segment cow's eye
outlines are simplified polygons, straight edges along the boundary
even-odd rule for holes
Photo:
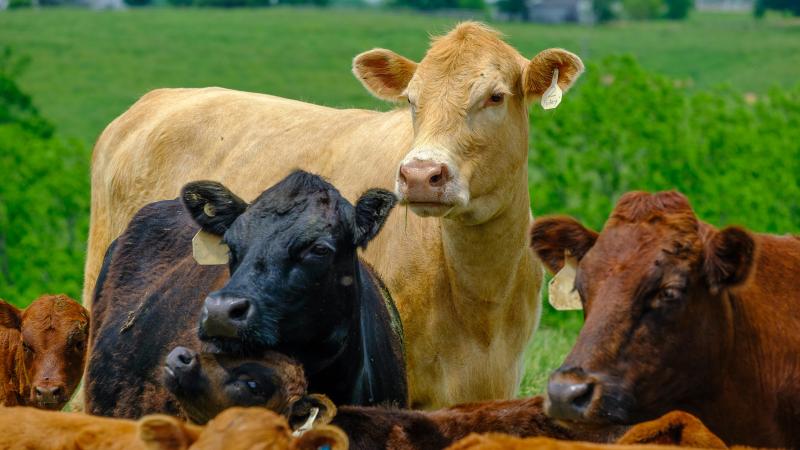
[[[85,342],[83,340],[79,340],[74,343],[74,347],[76,351],[81,352],[83,351],[85,346]]]
[[[23,341],[22,345],[25,352],[25,353],[29,354],[33,354],[34,352],[33,348],[26,342]]]
[[[487,105],[490,106],[494,106],[502,104],[504,100],[505,96],[503,93],[493,93],[487,100]]]
[[[663,289],[656,295],[651,304],[653,309],[658,309],[669,308],[680,304],[680,300],[683,296],[683,290],[681,289],[668,287]]]
[[[329,245],[321,243],[318,243],[313,245],[310,249],[310,253],[317,256],[326,256],[332,253],[333,249]]]

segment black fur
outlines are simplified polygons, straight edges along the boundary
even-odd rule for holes
[[[248,208],[236,207],[240,213],[226,228],[224,239],[231,249],[230,266],[197,266],[191,255],[191,239],[201,225],[208,226],[202,207],[188,205],[185,188],[183,199],[190,214],[175,200],[154,203],[143,208],[109,251],[98,282],[92,320],[94,341],[87,372],[87,404],[91,413],[109,416],[134,417],[156,412],[177,413],[177,407],[161,383],[161,367],[168,352],[176,346],[251,354],[270,348],[294,357],[304,365],[312,392],[325,393],[337,403],[369,405],[383,403],[406,405],[407,391],[402,344],[393,304],[384,300],[379,283],[357,256],[355,208],[332,186],[315,175],[297,171],[259,196]],[[201,329],[197,335],[205,297],[246,298],[253,304],[254,316],[234,339],[210,336]],[[363,228],[378,231],[389,211],[385,201],[365,201]],[[318,245],[334,249],[322,256],[308,254]],[[226,209],[212,205],[216,219]],[[230,195],[202,198],[223,198],[230,206]],[[230,192],[221,185],[215,192]],[[387,196],[373,192],[368,198]],[[368,212],[370,203],[379,210]]]

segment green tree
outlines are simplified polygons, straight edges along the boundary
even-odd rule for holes
[[[64,143],[53,137],[53,126],[39,115],[29,96],[21,92],[13,78],[20,61],[13,58],[9,50],[5,49],[0,54],[0,171],[4,177],[0,185],[0,297],[19,305],[25,305],[43,293],[65,293],[76,298],[80,296],[86,231],[88,226],[88,201],[89,195],[88,154],[76,143]]]

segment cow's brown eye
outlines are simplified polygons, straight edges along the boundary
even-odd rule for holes
[[[664,288],[654,297],[651,303],[651,307],[654,309],[670,308],[681,303],[679,301],[682,297],[684,292],[680,289],[674,288]]]
[[[504,100],[504,94],[500,93],[493,93],[489,98],[488,104],[493,105],[497,105],[501,104]]]
[[[23,341],[22,345],[24,350],[26,354],[33,354],[34,352],[33,348],[27,343]]]

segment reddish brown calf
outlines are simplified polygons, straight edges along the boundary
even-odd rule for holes
[[[25,405],[48,409],[61,409],[70,398],[82,376],[86,355],[85,344],[87,336],[89,320],[87,311],[75,301],[63,295],[44,295],[22,310],[0,300],[0,404],[8,406]]]
[[[678,409],[689,411],[729,444],[771,447],[800,447],[800,295],[800,238],[757,234],[734,226],[719,230],[697,219],[686,197],[676,192],[649,193],[633,192],[622,196],[600,234],[567,217],[537,219],[532,230],[532,247],[552,272],[561,269],[566,251],[578,260],[575,287],[583,303],[585,322],[574,348],[549,381],[547,413],[558,419],[596,423],[636,423]]]

